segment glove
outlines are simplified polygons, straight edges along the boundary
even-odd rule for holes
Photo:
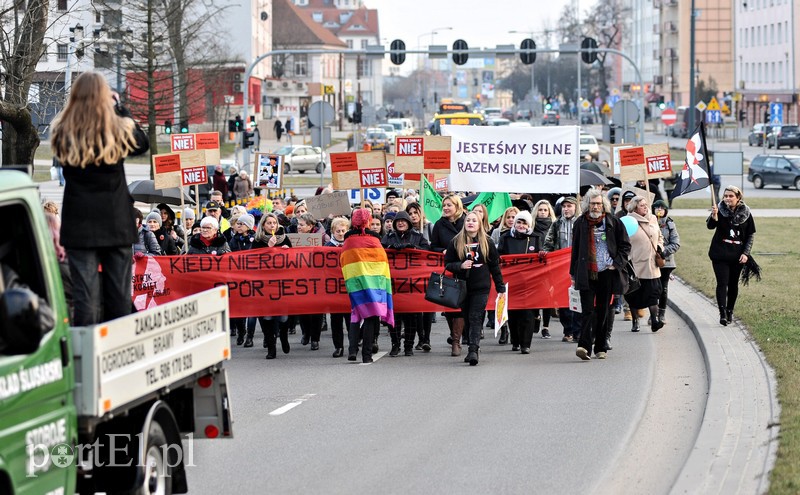
[[[141,259],[146,257],[145,254],[144,254],[140,252],[134,252],[134,253],[133,257],[135,261],[137,261]]]

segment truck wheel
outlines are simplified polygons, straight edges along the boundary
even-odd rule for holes
[[[164,431],[158,420],[154,419],[151,424],[146,440],[146,445],[144,473],[144,484],[132,493],[136,495],[170,495],[172,492],[172,468],[165,457],[167,441]]]

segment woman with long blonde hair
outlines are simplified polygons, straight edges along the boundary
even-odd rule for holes
[[[129,111],[119,104],[118,95],[112,93],[103,76],[95,72],[85,72],[73,83],[67,104],[52,122],[51,145],[56,158],[63,166],[66,183],[63,196],[61,242],[67,250],[73,284],[75,307],[74,324],[78,326],[93,324],[129,314],[131,310],[131,282],[132,246],[137,240],[133,200],[128,190],[123,161],[126,156],[142,154],[150,148],[147,137],[134,121]]]
[[[466,324],[454,325],[451,356],[459,356],[461,352],[460,329],[466,327],[468,331],[469,352],[465,360],[472,366],[478,365],[480,342],[480,336],[484,313],[488,300],[493,279],[497,293],[505,293],[505,287],[500,268],[498,251],[486,232],[479,214],[475,212],[469,212],[464,217],[464,227],[451,241],[445,253],[445,267],[458,278],[466,281],[467,295],[461,309],[461,317],[454,317],[454,321],[466,319]]]

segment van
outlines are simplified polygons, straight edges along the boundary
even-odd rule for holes
[[[412,135],[414,131],[414,127],[412,122],[410,118],[390,118],[387,122],[393,125],[397,131],[397,135],[404,136],[408,136]]]

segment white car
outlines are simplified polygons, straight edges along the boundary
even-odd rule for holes
[[[580,158],[583,159],[587,155],[591,155],[592,159],[596,161],[599,159],[599,145],[595,137],[591,135],[587,134],[580,134],[579,139],[579,146]]]
[[[496,118],[491,118],[487,120],[487,124],[485,125],[492,126],[509,126],[511,123],[511,121],[507,119],[498,117]]]
[[[304,145],[286,145],[275,151],[275,154],[282,155],[284,160],[284,174],[297,170],[301,174],[308,170],[314,171],[321,174],[325,167],[321,148]]]
[[[395,139],[397,134],[395,129],[393,125],[388,123],[386,124],[378,124],[377,127],[383,130],[389,140],[390,145],[395,145]]]

